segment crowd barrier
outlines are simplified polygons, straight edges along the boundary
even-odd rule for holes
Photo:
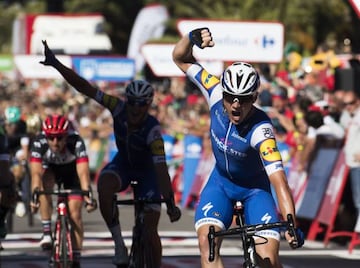
[[[343,144],[343,140],[335,139],[330,136],[318,136],[316,147],[310,160],[308,169],[305,171],[297,171],[296,162],[293,163],[288,178],[290,187],[293,193],[298,218],[307,220],[311,222],[307,237],[308,240],[315,240],[322,234],[324,246],[327,246],[330,240],[336,237],[350,237],[348,248],[350,254],[355,246],[360,244],[360,240],[356,231],[338,230],[335,229],[335,222],[349,173],[349,169],[346,165]]]

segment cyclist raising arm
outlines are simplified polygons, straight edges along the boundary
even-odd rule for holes
[[[89,167],[85,144],[82,138],[75,132],[69,130],[69,122],[64,116],[55,114],[47,117],[43,122],[42,133],[35,137],[32,143],[30,154],[30,165],[32,181],[32,190],[49,190],[53,188],[55,182],[62,183],[65,189],[81,189],[85,191],[91,191]],[[80,263],[80,258],[84,231],[81,212],[83,201],[83,196],[76,194],[69,196],[69,202],[68,202],[70,218],[73,223],[73,229],[75,237],[75,245],[73,245],[74,259],[73,267]],[[39,204],[35,204],[31,203],[32,209],[35,213],[39,207],[43,228],[43,235],[39,245],[45,249],[49,249],[52,243],[51,230],[51,217],[52,213],[51,196],[42,194],[39,198]],[[88,196],[85,196],[86,207],[89,213],[97,208],[95,200],[90,200]]]
[[[216,231],[229,228],[232,222],[234,202],[238,200],[244,204],[245,220],[247,224],[257,224],[279,221],[276,206],[270,190],[270,183],[274,186],[283,218],[287,220],[287,214],[292,214],[295,220],[295,208],[282,163],[281,157],[277,147],[270,118],[262,111],[258,109],[253,105],[258,95],[257,90],[260,84],[259,74],[250,64],[242,62],[234,63],[225,69],[220,80],[206,71],[201,65],[197,63],[192,53],[194,43],[200,48],[211,47],[215,45],[210,32],[207,28],[194,30],[179,40],[173,51],[173,59],[175,63],[197,86],[208,100],[211,119],[210,133],[213,151],[216,159],[216,165],[210,176],[209,180],[202,192],[195,216],[195,227],[198,235],[202,267],[224,267],[219,255],[220,245],[216,250],[215,262],[209,263],[208,258],[209,254],[208,239],[209,226],[214,224]],[[259,256],[259,263],[261,267],[282,267],[279,258],[279,247],[280,233],[274,229],[258,234],[269,239],[268,243],[256,245],[256,249]],[[295,245],[294,239],[286,232],[286,238],[292,247],[300,247],[303,243],[303,233],[297,228],[299,243]],[[218,240],[217,245],[222,244]]]
[[[117,147],[120,152],[104,168],[99,175],[97,188],[99,196],[100,211],[112,235],[115,245],[115,256],[112,261],[116,265],[123,265],[128,263],[128,253],[123,240],[119,220],[118,209],[113,214],[113,195],[126,189],[132,180],[137,179],[139,183],[135,197],[146,197],[156,199],[161,195],[170,201],[167,204],[167,212],[172,222],[180,219],[181,213],[174,203],[173,192],[166,162],[163,142],[160,125],[156,118],[148,113],[153,99],[154,89],[148,82],[139,80],[133,81],[126,87],[126,101],[108,94],[94,87],[87,81],[58,61],[53,53],[43,40],[45,50],[45,59],[41,64],[53,66],[65,79],[71,85],[79,92],[93,99],[110,111],[112,115]],[[150,267],[161,267],[161,243],[157,228],[160,216],[160,205],[152,205],[147,207],[145,219],[146,230],[149,236],[149,247],[152,251],[154,263]]]

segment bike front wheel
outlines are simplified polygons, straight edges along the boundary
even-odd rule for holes
[[[139,230],[135,227],[134,229],[133,227],[133,239],[130,253],[129,268],[145,268],[144,248],[144,244],[141,238],[142,232],[143,231]]]
[[[56,237],[58,238],[56,242],[53,258],[53,266],[59,268],[66,268],[71,267],[73,259],[73,256],[71,240],[71,228],[67,219],[65,216],[60,216],[60,226],[59,231],[58,229],[59,235]]]

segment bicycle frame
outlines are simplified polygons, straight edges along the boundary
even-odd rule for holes
[[[243,210],[242,205],[235,204],[234,213],[236,217],[236,224],[239,226],[225,230],[215,231],[215,228],[212,224],[209,228],[208,238],[209,244],[209,258],[208,258],[210,262],[214,261],[215,257],[215,238],[236,235],[240,235],[242,241],[244,262],[243,265],[244,268],[253,268],[257,267],[256,252],[256,243],[253,236],[259,236],[255,234],[260,231],[269,229],[278,228],[282,228],[286,227],[290,234],[296,238],[295,233],[294,221],[291,214],[287,214],[287,221],[282,221],[271,223],[264,224],[246,225],[244,221]],[[265,240],[259,244],[267,243],[267,238],[261,237]]]
[[[129,268],[145,268],[143,267],[151,268],[150,264],[152,263],[152,254],[146,250],[146,245],[149,241],[144,241],[145,237],[144,233],[145,227],[144,225],[145,211],[144,209],[146,204],[158,204],[163,203],[168,201],[164,199],[135,199],[117,200],[117,195],[114,195],[114,206],[123,205],[133,205],[134,207],[135,222],[133,227],[132,242],[129,257]]]
[[[81,195],[89,194],[89,191],[85,191],[74,189],[65,189],[59,188],[58,190],[42,191],[35,191],[33,197],[34,203],[37,203],[39,195],[53,195],[57,196],[57,204],[56,209],[57,215],[54,228],[53,235],[53,241],[49,263],[52,266],[65,268],[66,267],[71,267],[73,260],[73,245],[72,228],[72,224],[69,217],[68,200],[68,196],[71,194],[83,194]]]

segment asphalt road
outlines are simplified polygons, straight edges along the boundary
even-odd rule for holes
[[[193,210],[182,209],[183,214],[181,220],[171,224],[164,209],[160,222],[159,229],[163,246],[163,268],[187,267],[191,268],[200,267],[198,247],[193,225]],[[47,263],[48,253],[41,250],[37,244],[41,235],[41,227],[40,220],[35,215],[34,226],[28,226],[26,218],[15,217],[14,233],[8,235],[2,242],[4,249],[0,254],[0,268],[35,267],[48,267]],[[350,255],[346,247],[331,243],[326,249],[321,241],[306,241],[303,248],[296,250],[291,250],[283,240],[280,252],[284,268],[323,268],[342,267],[351,268],[360,267],[360,248],[356,248]],[[84,210],[85,237],[82,263],[82,267],[90,268],[95,267],[114,267],[111,263],[111,257],[113,253],[113,243],[100,214],[99,210],[89,214]],[[226,238],[223,244],[222,251],[225,267],[239,267],[242,262],[240,241],[233,238]],[[120,220],[126,245],[130,248],[131,242],[131,231],[133,223],[133,209],[129,207],[120,207]]]

